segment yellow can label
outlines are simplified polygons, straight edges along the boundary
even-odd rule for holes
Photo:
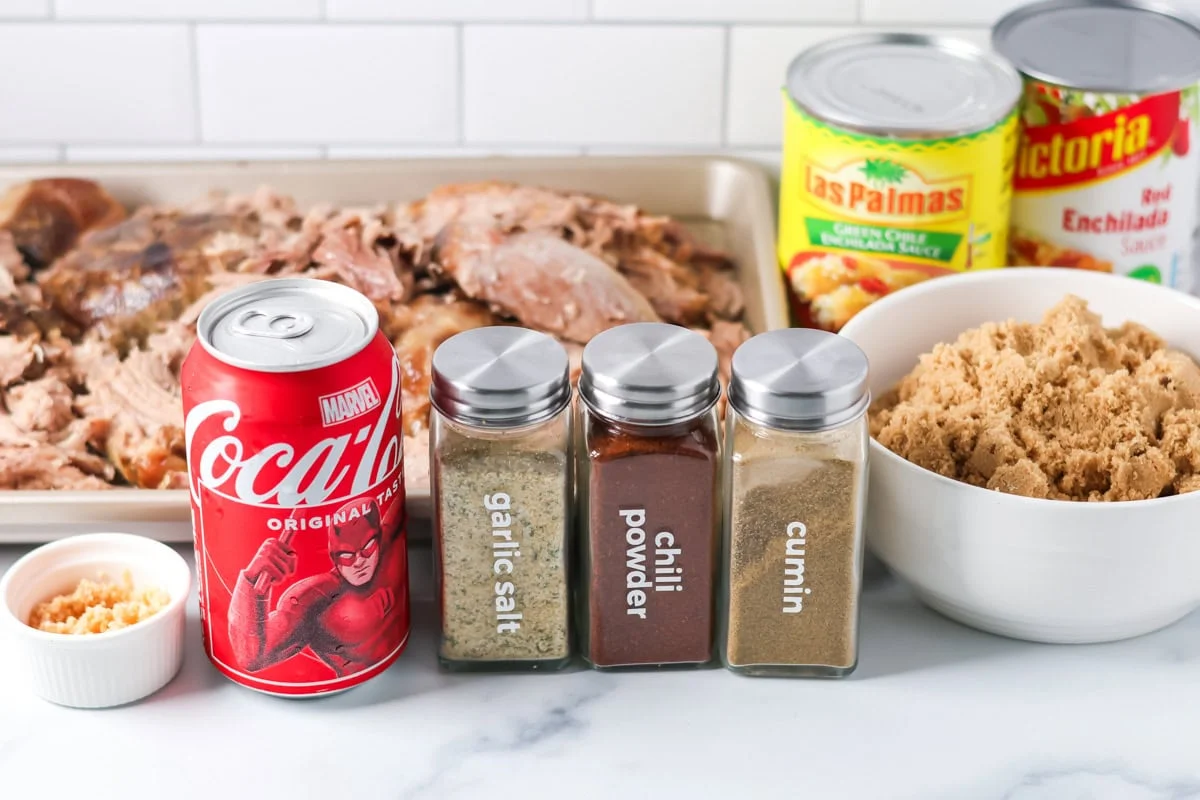
[[[946,138],[895,139],[852,133],[816,119],[795,105],[784,91],[785,125],[781,182],[778,256],[792,288],[800,323],[837,331],[858,311],[891,292],[941,274],[1004,266],[1012,191],[1011,186],[1018,122],[1016,110],[991,128],[972,134]]]

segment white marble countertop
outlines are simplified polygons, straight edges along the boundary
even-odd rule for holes
[[[852,678],[837,682],[741,678],[721,670],[613,675],[584,671],[548,675],[454,676],[439,674],[434,659],[434,621],[427,548],[418,547],[414,555],[414,632],[408,651],[384,676],[343,695],[312,701],[286,701],[243,690],[216,674],[203,655],[195,599],[189,611],[189,647],[181,673],[163,691],[133,706],[84,712],[50,705],[26,693],[9,662],[0,657],[0,798],[241,799],[370,798],[788,798],[893,800],[1178,800],[1200,797],[1200,613],[1158,634],[1119,644],[1098,646],[1044,646],[1011,641],[966,629],[924,608],[889,577],[872,577],[865,595],[860,666]],[[0,573],[28,548],[0,547]]]

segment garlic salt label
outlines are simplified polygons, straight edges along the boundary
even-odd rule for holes
[[[505,493],[499,492],[484,496],[483,505],[490,514],[492,542],[493,573],[498,576],[513,576],[520,556],[520,542],[515,540],[512,532],[511,497]],[[496,581],[494,587],[495,597],[496,629],[498,634],[513,633],[520,629],[522,614],[517,611],[516,584],[511,579]]]
[[[509,451],[504,443],[454,441],[441,451],[438,478],[439,562],[442,627],[441,657],[450,660],[496,662],[565,658],[569,655],[569,600],[565,543],[567,526],[565,453]]]

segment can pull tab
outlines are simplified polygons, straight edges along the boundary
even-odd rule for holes
[[[290,339],[300,337],[310,332],[314,326],[314,319],[308,314],[301,312],[283,312],[269,313],[255,309],[247,309],[237,316],[231,327],[232,332],[242,335],[276,339]],[[259,317],[264,319],[252,327],[249,322]]]

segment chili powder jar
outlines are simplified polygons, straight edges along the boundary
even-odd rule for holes
[[[719,446],[717,353],[707,339],[691,330],[662,323],[632,323],[612,328],[593,338],[583,351],[579,390],[580,476],[578,485],[581,535],[580,627],[583,655],[595,668],[701,666],[714,660],[714,632],[720,525]]]
[[[863,522],[869,436],[866,413],[869,402],[867,357],[853,342],[833,334],[811,329],[785,329],[757,335],[740,346],[733,356],[727,415],[728,513],[722,656],[730,670],[754,676],[842,677],[851,673],[857,665],[859,608],[864,549]]]
[[[567,353],[559,343],[549,336],[515,326],[477,328],[452,336],[437,349],[432,360],[431,402],[434,408],[430,455],[436,578],[441,622],[439,661],[443,669],[457,671],[556,669],[567,666],[571,656],[569,541],[573,526],[570,388]]]

